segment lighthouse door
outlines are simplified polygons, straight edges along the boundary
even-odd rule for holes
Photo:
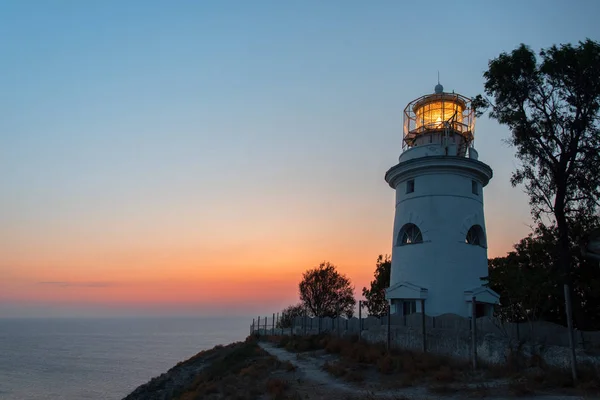
[[[486,303],[481,303],[477,302],[476,305],[475,312],[476,318],[482,317],[487,315],[486,313],[488,306]]]
[[[416,313],[416,301],[414,300],[405,300],[401,303],[403,303],[403,315],[409,315],[415,313]]]

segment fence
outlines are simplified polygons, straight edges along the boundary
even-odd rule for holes
[[[471,360],[475,366],[478,359],[498,363],[505,361],[509,352],[518,348],[526,354],[539,354],[550,364],[560,366],[568,366],[568,332],[566,327],[543,321],[520,323],[503,323],[493,317],[467,318],[452,314],[446,314],[434,317],[417,313],[403,316],[391,315],[380,317],[369,316],[365,318],[317,318],[305,316],[295,317],[290,327],[281,328],[279,314],[274,314],[270,317],[259,317],[253,321],[250,331],[255,334],[264,335],[303,335],[325,333],[342,336],[357,335],[369,342],[382,342],[391,347],[419,350]],[[590,332],[576,331],[578,359],[600,365],[600,332]]]

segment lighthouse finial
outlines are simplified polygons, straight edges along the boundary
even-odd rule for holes
[[[440,81],[439,70],[437,71],[438,77],[438,82],[436,86],[435,87],[434,91],[436,94],[440,94],[443,93],[443,87],[440,83]]]

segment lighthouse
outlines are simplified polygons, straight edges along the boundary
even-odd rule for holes
[[[485,227],[483,190],[493,176],[491,167],[479,160],[474,145],[475,114],[470,99],[459,94],[444,92],[443,86],[438,83],[433,93],[419,98],[409,103],[404,110],[402,151],[398,163],[386,172],[385,181],[396,191],[390,287],[386,291],[386,298],[390,303],[391,313],[401,316],[423,311],[426,315],[435,316],[450,313],[469,317],[475,312],[476,316],[492,315],[493,305],[498,303],[499,295],[482,284],[481,278],[488,276],[486,225]]]

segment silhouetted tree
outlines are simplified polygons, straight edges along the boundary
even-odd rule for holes
[[[554,227],[547,227],[540,224],[532,234],[515,244],[514,249],[504,257],[489,259],[489,275],[485,278],[488,286],[500,294],[500,305],[495,314],[504,321],[515,322],[542,320],[564,324],[565,305],[563,299],[563,290],[560,270],[554,268],[555,249],[558,242],[558,230]],[[600,225],[600,218],[596,216],[573,221],[570,225],[569,239],[570,243],[569,252],[573,290],[573,306],[575,326],[581,330],[600,330],[600,269],[597,261],[586,259],[582,255],[578,244],[584,240],[586,233]]]
[[[539,320],[556,321],[556,315],[551,310],[557,308],[557,302],[562,304],[561,285],[556,273],[556,269],[552,268],[553,258],[553,248],[556,242],[556,237],[549,230],[539,230],[529,235],[514,245],[514,250],[510,252],[504,257],[498,257],[489,260],[489,273],[486,284],[500,295],[500,305],[495,313],[501,320],[509,322],[529,322]],[[564,309],[558,305],[558,310]]]
[[[540,52],[538,61],[534,52],[523,44],[509,54],[505,53],[490,61],[488,70],[484,74],[486,95],[493,97],[493,102],[478,95],[474,102],[475,107],[481,110],[491,106],[490,117],[510,128],[511,136],[508,142],[516,148],[516,155],[521,164],[512,175],[511,181],[512,185],[524,184],[534,220],[538,222],[549,222],[556,225],[558,237],[554,260],[564,286],[564,294],[567,313],[571,312],[572,281],[569,234],[569,224],[575,219],[593,214],[599,205],[600,191],[600,73],[600,44],[588,39],[574,47],[570,44],[551,47]],[[573,371],[573,378],[576,379],[574,341],[571,317],[567,314]]]
[[[299,285],[300,299],[311,315],[318,317],[336,317],[340,315],[344,315],[348,317],[352,317],[356,301],[353,295],[353,288],[349,279],[345,276],[337,272],[336,267],[328,262],[323,262],[318,267],[308,270],[303,274],[303,278]]]
[[[282,310],[278,324],[278,328],[288,328],[292,326],[293,322],[296,317],[300,317],[304,315],[305,308],[301,303],[296,305],[291,305]]]
[[[388,302],[385,297],[385,289],[390,286],[391,263],[391,259],[389,255],[379,255],[376,262],[376,268],[374,274],[374,279],[370,284],[370,290],[363,286],[362,293],[366,300],[365,305],[367,308],[369,314],[377,317],[387,315],[387,308]]]

